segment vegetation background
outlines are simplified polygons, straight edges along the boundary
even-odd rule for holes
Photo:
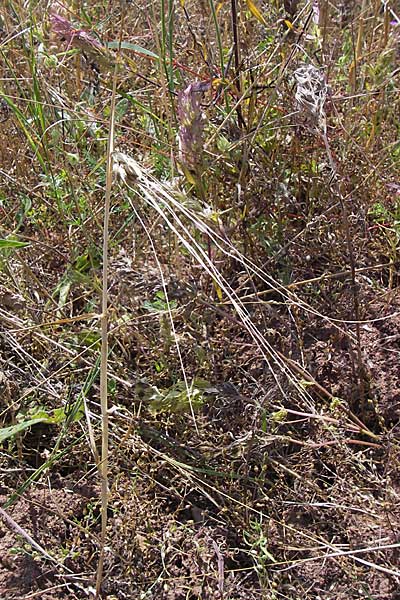
[[[251,0],[93,0],[4,0],[0,12],[0,358],[1,362],[0,439],[0,599],[152,599],[399,599],[399,490],[400,339],[399,254],[400,226],[400,11],[396,2],[376,0],[343,1]]]

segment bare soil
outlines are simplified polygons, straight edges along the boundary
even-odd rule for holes
[[[103,593],[109,599],[161,598],[165,600],[227,598],[272,598],[274,590],[279,590],[279,597],[298,598],[301,592],[305,598],[394,600],[398,596],[400,505],[399,449],[394,442],[399,436],[399,373],[398,364],[400,315],[398,298],[389,295],[380,301],[364,299],[370,322],[361,328],[367,402],[358,404],[348,342],[332,327],[304,327],[304,357],[310,373],[337,398],[350,398],[348,414],[342,399],[337,403],[321,398],[330,417],[338,420],[333,433],[321,422],[289,414],[283,421],[260,423],[260,405],[271,411],[271,400],[248,387],[226,383],[207,401],[198,417],[199,434],[189,433],[178,414],[168,421],[115,420],[113,443],[110,542]],[[55,564],[31,546],[19,531],[3,521],[1,529],[0,597],[9,600],[24,598],[55,599],[92,597],[98,505],[95,475],[81,468],[82,456],[78,447],[63,465],[63,474],[49,473],[47,481],[30,487],[7,511],[16,524],[54,558]],[[46,426],[23,441],[37,459],[52,437]],[[235,371],[260,374],[254,356],[236,352]],[[3,453],[3,502],[14,479],[12,458]],[[350,430],[346,413],[354,424],[364,418],[366,434]],[[126,437],[122,446],[117,434],[122,422]],[[266,375],[265,389],[275,389]],[[253,552],[265,557],[254,564]],[[180,470],[179,464],[190,466],[195,471]],[[233,377],[232,364],[224,375]],[[240,334],[232,329],[231,339]]]

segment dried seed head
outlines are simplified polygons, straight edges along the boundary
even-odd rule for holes
[[[310,64],[299,67],[294,73],[297,84],[295,98],[300,110],[304,110],[310,118],[311,117],[315,124],[324,130],[326,126],[325,103],[327,95],[327,86],[323,72]]]
[[[320,22],[320,10],[319,1],[317,0],[313,0],[312,4],[313,14],[313,20],[316,25],[319,26]]]
[[[138,178],[142,178],[144,173],[143,171],[137,162],[127,154],[118,151],[114,151],[112,156],[113,158],[113,171],[116,176],[126,185],[131,186],[135,183]]]

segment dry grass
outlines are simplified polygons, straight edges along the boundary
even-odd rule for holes
[[[0,598],[209,599],[395,599],[398,593],[399,461],[399,257],[400,221],[399,62],[400,24],[394,3],[262,2],[81,2],[6,1],[0,19],[1,232],[0,317],[2,388],[0,486],[4,534],[1,539]]]

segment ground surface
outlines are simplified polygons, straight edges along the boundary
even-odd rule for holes
[[[101,427],[99,372],[104,200],[112,89],[116,83],[115,132],[119,174],[112,182],[108,278],[109,314],[108,400],[109,404],[109,501],[102,598],[110,600],[400,600],[400,366],[399,225],[400,221],[399,144],[399,19],[392,3],[314,2],[249,2],[133,2],[129,12],[112,2],[49,3],[8,1],[0,18],[0,149],[2,186],[0,201],[0,600],[50,600],[94,598],[101,537],[100,467]],[[123,45],[116,64],[115,48],[120,37]],[[128,171],[134,157],[138,171]]]

